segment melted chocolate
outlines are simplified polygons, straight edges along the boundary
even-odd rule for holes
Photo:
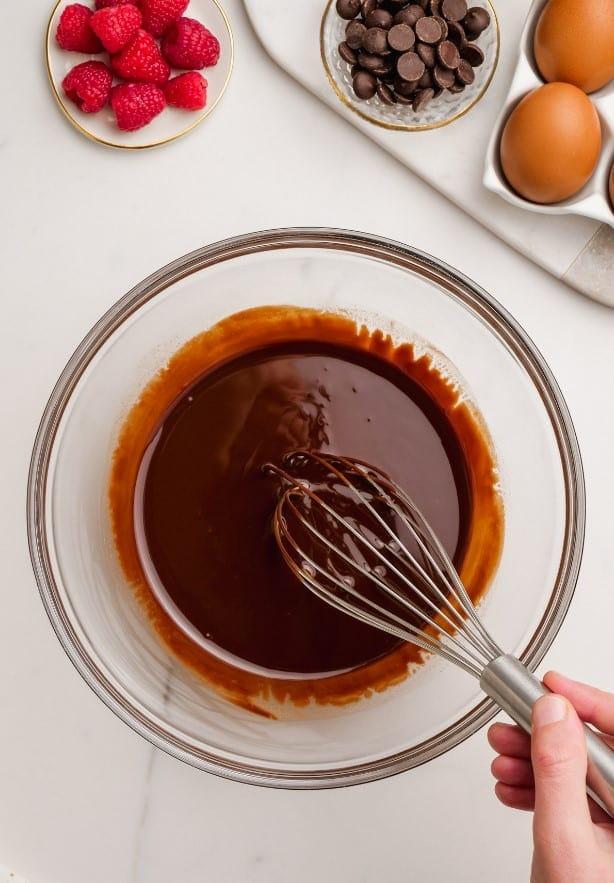
[[[459,554],[466,540],[470,515],[470,491],[463,453],[450,424],[436,404],[411,378],[377,356],[334,345],[309,341],[275,345],[245,354],[206,374],[184,393],[166,416],[146,458],[142,493],[136,501],[137,519],[143,525],[147,554],[166,593],[192,626],[211,643],[211,649],[229,653],[245,663],[278,672],[319,675],[362,666],[397,646],[398,640],[347,617],[323,604],[293,577],[278,552],[272,532],[272,519],[280,488],[279,481],[264,478],[262,466],[297,448],[324,451],[340,451],[378,464],[412,495],[425,512],[450,554]]]
[[[259,468],[298,447],[340,452],[377,464],[414,497],[455,559],[470,596],[477,602],[487,589],[499,557],[503,532],[503,515],[488,432],[472,406],[425,355],[417,357],[411,343],[396,344],[386,334],[359,326],[345,316],[292,307],[263,307],[232,315],[186,343],[145,388],[122,424],[110,475],[109,498],[113,533],[122,568],[149,620],[169,650],[229,700],[260,714],[278,716],[281,706],[321,703],[342,705],[401,681],[422,658],[421,651],[337,614],[315,598],[288,573],[272,537],[271,520],[281,486]],[[209,644],[194,640],[152,589],[152,574],[168,599]]]

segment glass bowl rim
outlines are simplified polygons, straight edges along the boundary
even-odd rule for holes
[[[172,735],[127,702],[89,656],[78,639],[60,599],[47,543],[46,495],[48,473],[58,427],[66,407],[87,366],[107,339],[140,307],[179,280],[208,267],[246,255],[297,248],[322,248],[379,259],[390,265],[415,272],[432,282],[445,282],[445,291],[481,320],[518,361],[539,394],[555,433],[563,474],[566,498],[566,524],[558,572],[548,605],[520,657],[529,670],[535,670],[552,643],[566,615],[576,587],[583,550],[586,508],[584,476],[580,451],[571,416],[555,378],[535,344],[520,325],[488,292],[441,260],[400,242],[369,234],[341,229],[300,227],[260,231],[228,238],[192,251],[165,266],[137,284],[104,313],[85,336],[59,376],[43,412],[34,443],[29,472],[27,492],[27,528],[30,557],[43,605],[62,647],[87,684],[117,716],[156,747],[197,768],[236,781],[270,787],[300,789],[334,788],[377,780],[418,766],[453,748],[487,723],[499,710],[493,701],[485,698],[453,724],[418,745],[386,757],[336,769],[308,770],[261,766],[221,757],[212,752],[200,751]]]

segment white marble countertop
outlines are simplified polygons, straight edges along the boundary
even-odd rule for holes
[[[405,883],[410,880],[515,883],[529,879],[530,819],[499,807],[493,798],[489,768],[491,755],[483,732],[433,763],[395,779],[335,792],[293,793],[239,786],[195,771],[156,751],[112,716],[75,673],[54,636],[40,604],[28,558],[24,515],[27,468],[36,425],[54,380],[78,341],[99,315],[129,287],[160,265],[202,244],[247,230],[285,225],[328,225],[361,229],[407,241],[459,267],[494,294],[520,320],[547,357],[569,402],[584,454],[588,494],[588,532],[582,575],[570,613],[546,663],[612,689],[611,623],[614,615],[612,529],[614,410],[612,404],[614,313],[576,294],[494,238],[272,66],[247,23],[238,0],[227,2],[237,38],[237,63],[228,95],[210,120],[188,138],[158,151],[125,155],[92,145],[71,129],[51,101],[42,60],[42,38],[49,9],[47,0],[31,0],[3,7],[5,76],[0,134],[2,301],[0,368],[6,393],[0,444],[2,611],[0,618],[0,864],[32,883],[288,883]]]

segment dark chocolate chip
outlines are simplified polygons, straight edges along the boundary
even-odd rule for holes
[[[433,68],[436,63],[436,51],[434,47],[423,43],[418,43],[415,50],[427,68]]]
[[[358,53],[358,63],[365,71],[373,71],[381,67],[382,63],[382,58],[376,55],[372,55],[362,51]]]
[[[363,37],[363,47],[369,54],[382,54],[388,50],[387,33],[383,28],[373,27],[367,29],[367,30]]]
[[[344,61],[351,65],[357,64],[357,56],[353,49],[345,42],[340,43],[338,48],[339,54]]]
[[[351,73],[352,79],[361,69],[360,64],[356,64],[351,67]]]
[[[434,15],[433,17],[440,25],[442,32],[441,40],[447,39],[448,33],[448,25],[444,18],[440,16]]]
[[[459,49],[465,44],[466,40],[464,30],[461,24],[457,22],[448,22],[448,39]]]
[[[476,39],[490,24],[490,16],[486,9],[479,7],[471,7],[463,18],[462,23],[468,38],[472,40]]]
[[[405,52],[411,49],[414,45],[415,41],[415,37],[413,29],[408,24],[395,24],[388,32],[388,45],[394,50],[400,52]]]
[[[359,71],[353,79],[353,88],[357,97],[363,100],[367,100],[373,97],[375,94],[377,86],[377,81],[374,75],[365,71]]]
[[[337,0],[336,5],[336,9],[339,16],[344,19],[349,20],[355,18],[361,8],[361,0]]]
[[[412,99],[395,92],[395,99],[397,103],[404,105],[412,105]]]
[[[441,7],[442,14],[447,20],[456,22],[462,20],[467,13],[467,5],[466,0],[443,0]]]
[[[455,81],[455,74],[453,70],[436,65],[433,72],[433,80],[441,89],[448,89]]]
[[[417,83],[417,88],[420,89],[432,88],[433,83],[431,71],[427,69]]]
[[[456,70],[456,75],[459,81],[465,85],[469,85],[473,83],[475,78],[475,74],[473,68],[467,60],[461,59]]]
[[[407,98],[411,97],[417,88],[417,82],[408,82],[397,77],[394,82],[394,87],[395,93],[404,97]]]
[[[462,58],[469,62],[472,67],[478,67],[484,62],[484,53],[475,43],[467,43],[461,47],[460,52]]]
[[[382,77],[390,73],[392,69],[392,63],[387,59],[381,57],[380,64],[377,68],[373,68],[371,72],[379,77]]]
[[[425,16],[417,21],[415,27],[416,37],[422,42],[429,44],[436,44],[441,38],[442,34],[442,30],[438,21],[431,16]]]
[[[449,87],[448,86],[448,91],[453,94],[459,93],[465,90],[465,85],[457,81]]]
[[[422,111],[434,97],[434,90],[429,87],[418,90],[414,95],[412,102],[413,109],[416,113]]]
[[[420,18],[424,17],[425,13],[422,7],[414,4],[404,7],[395,14],[394,19],[395,23],[399,24],[402,23],[413,27],[418,20]]]
[[[415,52],[406,52],[397,59],[397,71],[401,79],[411,82],[417,82],[425,71],[425,66],[423,62]]]
[[[378,6],[377,0],[362,0],[360,9],[363,20],[365,20]]]
[[[367,27],[372,28],[379,28],[387,30],[393,25],[393,17],[390,12],[382,8],[376,9],[368,15],[366,22]]]
[[[354,20],[348,23],[345,34],[346,38],[346,42],[349,47],[354,50],[357,50],[361,48],[364,35],[367,29],[366,29],[365,25],[358,21]]]
[[[393,92],[391,88],[383,83],[378,83],[376,90],[377,95],[382,102],[387,105],[392,105],[396,103],[395,97]]]
[[[445,40],[437,46],[437,56],[439,61],[442,66],[451,69],[456,69],[458,66],[461,59],[457,48],[451,41]]]

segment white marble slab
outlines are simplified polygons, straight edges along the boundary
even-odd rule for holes
[[[278,64],[305,87],[392,155],[515,248],[552,273],[595,299],[614,305],[614,230],[590,219],[570,216],[542,216],[510,205],[484,188],[482,181],[484,158],[489,138],[509,86],[516,63],[519,39],[530,0],[495,4],[501,28],[501,51],[497,71],[485,96],[468,114],[446,127],[430,131],[406,133],[385,130],[360,118],[339,101],[327,81],[321,60],[318,35],[325,0],[303,0],[299,3],[282,3],[277,0],[243,0],[252,24],[267,51]],[[420,221],[407,205],[407,226],[408,232]],[[594,251],[592,240],[599,230],[600,246]],[[330,157],[330,163],[341,163],[344,159],[337,154]]]

